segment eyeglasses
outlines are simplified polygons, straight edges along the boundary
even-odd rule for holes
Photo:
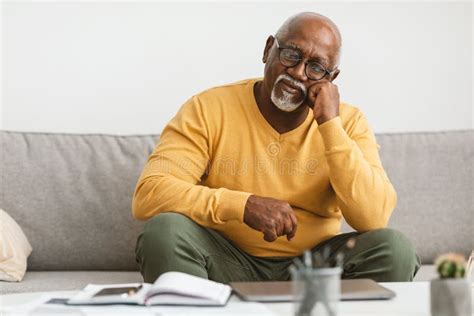
[[[301,52],[295,48],[285,47],[280,46],[277,38],[275,37],[276,46],[279,50],[279,57],[280,63],[286,67],[293,67],[299,64],[303,58]],[[317,62],[313,61],[305,61],[305,73],[308,78],[315,81],[323,79],[326,75],[331,75],[337,70],[335,69],[330,72],[323,66]]]

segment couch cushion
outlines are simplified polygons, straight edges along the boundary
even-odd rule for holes
[[[473,194],[474,190],[473,177],[474,131],[463,131],[388,134],[376,134],[377,141],[380,146],[380,154],[383,165],[397,192],[398,202],[389,222],[389,227],[399,230],[405,234],[413,243],[423,263],[433,263],[438,255],[450,251],[461,252],[467,256],[474,247],[474,228],[473,218],[474,211]],[[342,231],[353,231],[344,221]]]
[[[28,271],[22,282],[16,283],[0,282],[0,294],[7,294],[25,292],[78,290],[83,288],[90,283],[103,284],[126,283],[144,282],[139,272],[131,271],[122,272],[112,271],[50,271],[46,272]]]
[[[390,227],[401,230],[411,239],[424,263],[433,262],[437,255],[450,251],[462,252],[467,256],[474,247],[474,208],[473,197],[474,187],[473,168],[474,146],[474,130],[445,132],[392,134],[377,135],[377,140],[381,147],[381,160],[398,194],[398,203],[389,223]]]
[[[34,250],[29,258],[28,270],[137,270],[134,253],[135,241],[144,224],[133,219],[131,212],[131,201],[136,182],[148,156],[155,145],[157,136],[132,136],[74,135],[38,133],[1,132],[1,144],[3,148],[3,160],[0,164],[2,178],[0,190],[2,194],[0,204],[22,227]]]

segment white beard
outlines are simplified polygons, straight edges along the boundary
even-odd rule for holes
[[[275,106],[281,110],[287,112],[291,112],[295,110],[302,105],[306,97],[306,88],[303,84],[296,80],[285,74],[281,74],[276,80],[271,93],[271,99]],[[283,96],[277,96],[275,90],[276,84],[283,79],[286,79],[296,86],[297,86],[301,89],[304,96],[301,101],[296,103],[292,101],[294,95],[286,91],[281,90]]]

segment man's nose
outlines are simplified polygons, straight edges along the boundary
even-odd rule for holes
[[[287,69],[287,73],[295,79],[300,81],[303,82],[307,80],[308,79],[305,72],[305,63],[303,62],[299,62],[298,64],[292,67],[288,67]]]

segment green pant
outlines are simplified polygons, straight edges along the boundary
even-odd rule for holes
[[[185,216],[175,213],[163,213],[147,221],[144,231],[138,238],[136,249],[136,258],[145,282],[154,282],[158,276],[167,271],[179,271],[224,283],[235,281],[282,281],[291,279],[289,269],[293,258],[289,257],[254,257],[241,250],[214,230],[204,228]],[[363,233],[352,232],[338,235],[317,245],[312,251],[317,251],[327,245],[330,249],[331,257],[341,250],[345,253],[342,278],[369,278],[379,282],[388,281],[411,281],[419,268],[420,262],[409,240],[399,232],[391,229],[380,229]],[[356,239],[355,247],[349,250],[345,246],[347,240],[352,237]]]

